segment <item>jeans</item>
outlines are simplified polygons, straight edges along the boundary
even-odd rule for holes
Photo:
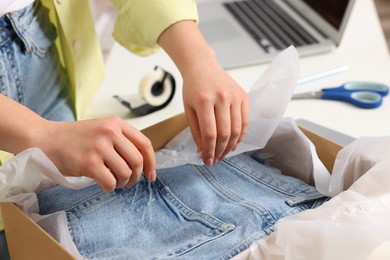
[[[74,115],[70,99],[68,78],[66,72],[62,66],[54,42],[55,38],[57,37],[55,28],[50,22],[47,9],[43,7],[40,1],[35,1],[35,3],[21,10],[0,17],[0,93],[5,95],[24,105],[43,117],[50,120],[61,121],[74,121]]]
[[[328,199],[314,188],[297,179],[283,175],[278,170],[267,165],[258,154],[243,154],[227,158],[212,167],[189,164],[177,167],[157,170],[158,177],[155,182],[150,182],[143,178],[131,189],[118,189],[109,193],[104,193],[95,185],[78,191],[57,186],[38,194],[38,198],[41,214],[46,214],[61,210],[66,212],[69,231],[80,253],[89,259],[167,259],[175,257],[186,259],[227,259],[246,249],[254,241],[270,235],[275,229],[275,224],[279,219],[320,205]]]

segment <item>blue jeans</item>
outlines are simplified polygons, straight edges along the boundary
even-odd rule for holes
[[[157,170],[158,178],[154,183],[143,179],[130,189],[118,189],[109,193],[104,193],[95,185],[77,191],[58,186],[38,194],[41,215],[61,210],[66,211],[70,233],[80,253],[90,259],[164,259],[176,257],[188,259],[227,259],[246,249],[253,241],[270,235],[275,229],[275,224],[279,219],[320,205],[327,199],[314,188],[297,179],[283,175],[277,169],[267,166],[258,155],[241,154],[224,160],[213,167],[209,167],[190,164],[171,168]]]
[[[61,121],[73,121],[75,118],[70,100],[68,79],[66,72],[60,63],[57,51],[53,42],[57,36],[55,29],[49,20],[47,9],[43,7],[39,0],[35,3],[21,10],[0,17],[0,93],[5,95],[24,105],[43,117],[50,120]]]

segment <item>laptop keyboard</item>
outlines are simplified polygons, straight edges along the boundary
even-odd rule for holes
[[[271,0],[242,0],[233,2],[224,3],[224,5],[238,21],[265,51],[269,52],[271,46],[278,50],[282,50],[291,45],[298,47],[318,43],[318,41],[313,37],[301,26],[296,22],[281,8]]]

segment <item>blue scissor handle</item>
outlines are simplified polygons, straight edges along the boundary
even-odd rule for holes
[[[385,96],[388,95],[389,91],[389,87],[386,85],[381,83],[371,82],[349,82],[337,87],[329,88],[325,88],[321,90],[324,92],[354,92],[359,91],[374,92],[380,94],[381,96]]]
[[[382,97],[388,95],[389,91],[389,86],[380,83],[370,82],[348,82],[338,87],[330,88],[326,88],[322,89],[321,99],[336,100],[349,102],[359,107],[364,108],[375,108],[379,107],[382,103]]]
[[[321,99],[335,100],[344,101],[348,102],[361,108],[366,108],[368,109],[375,108],[379,107],[382,103],[382,95],[375,92],[369,91],[357,91],[353,92],[341,91],[328,91],[323,93],[321,96]]]

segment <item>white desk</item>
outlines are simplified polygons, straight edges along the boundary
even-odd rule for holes
[[[183,112],[181,92],[182,80],[178,71],[166,54],[162,51],[152,56],[144,58],[135,56],[117,44],[113,48],[106,62],[106,78],[101,88],[96,94],[86,115],[87,118],[100,117],[115,115],[122,117],[129,123],[138,128],[142,129],[176,114]],[[357,0],[344,38],[339,48],[329,53],[315,56],[302,58],[300,62],[301,77],[345,65],[349,65],[351,69],[338,75],[296,87],[296,93],[310,90],[316,90],[322,87],[336,86],[347,81],[375,81],[390,84],[390,61],[389,54],[375,8],[372,0]],[[380,108],[371,110],[363,110],[342,102],[318,100],[297,100],[291,101],[285,113],[286,117],[300,118],[308,120],[354,137],[390,135],[390,96],[384,99],[384,103]],[[174,99],[165,109],[143,117],[132,118],[128,110],[111,97],[115,94],[126,95],[138,92],[138,83],[142,75],[152,70],[156,64],[173,73],[176,80],[178,88]],[[259,77],[268,65],[261,65],[229,70],[228,73],[247,91]]]

